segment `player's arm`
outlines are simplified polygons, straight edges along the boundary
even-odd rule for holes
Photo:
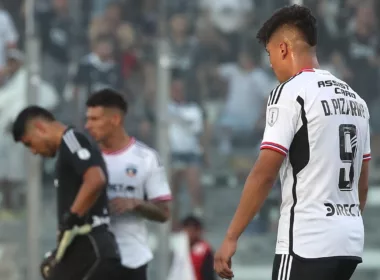
[[[93,146],[85,136],[79,133],[73,131],[69,131],[64,135],[63,140],[67,148],[68,159],[69,163],[73,166],[78,175],[82,177],[82,184],[78,193],[71,207],[71,212],[82,218],[94,204],[100,194],[106,186],[106,176],[105,172],[102,168],[103,164],[103,160],[99,150],[93,148]]]
[[[58,262],[62,259],[67,249],[77,235],[81,235],[88,234],[92,229],[91,221],[86,220],[85,216],[96,201],[106,184],[106,175],[100,166],[104,166],[102,157],[99,150],[93,148],[88,139],[82,134],[69,130],[64,135],[62,141],[66,148],[62,152],[66,164],[72,166],[77,175],[82,176],[82,184],[72,205],[69,212],[64,214],[59,226],[59,237],[57,250],[55,256],[55,261]]]
[[[288,150],[295,134],[298,119],[299,119],[301,108],[296,100],[292,100],[290,94],[283,92],[278,103],[277,102],[269,103],[266,114],[266,126],[259,156],[249,175],[246,180],[239,205],[227,232],[226,238],[230,240],[237,240],[240,236],[248,224],[259,211],[274,184],[283,160],[287,156]]]
[[[162,222],[166,222],[170,217],[170,209],[171,193],[166,174],[165,169],[157,157],[152,159],[150,167],[150,171],[148,175],[144,186],[145,192],[147,196],[147,200],[143,202],[136,207],[136,211],[146,218],[153,221]]]
[[[359,181],[359,187],[358,185],[359,191],[359,193],[360,209],[362,213],[364,209],[366,204],[368,191],[369,187],[368,181],[369,175],[369,160],[371,159],[370,152],[370,134],[369,129],[368,127],[367,137],[365,143],[365,153],[364,153],[362,166]]]

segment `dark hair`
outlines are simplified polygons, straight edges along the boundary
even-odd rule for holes
[[[20,141],[23,136],[25,133],[26,127],[29,121],[36,118],[40,118],[49,121],[55,121],[55,118],[52,113],[45,109],[41,107],[34,105],[33,106],[29,106],[22,110],[18,115],[13,123],[12,132],[13,137],[16,142]]]
[[[293,5],[284,7],[276,11],[263,25],[258,32],[256,37],[262,44],[266,45],[275,31],[280,27],[286,24],[290,25],[296,28],[303,33],[306,41],[310,46],[315,46],[317,43],[317,20],[312,14],[311,10],[306,7],[298,5]]]
[[[97,106],[108,108],[114,108],[119,109],[126,114],[128,110],[128,104],[126,100],[124,99],[122,95],[115,90],[113,89],[107,88],[98,91],[92,94],[88,99],[86,103],[87,108],[88,107],[99,107]]]
[[[201,229],[203,228],[203,224],[200,219],[194,216],[190,215],[183,219],[181,223],[183,227],[188,227],[188,226],[197,228]]]

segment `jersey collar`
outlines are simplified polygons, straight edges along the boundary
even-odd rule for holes
[[[110,151],[102,150],[102,153],[106,155],[117,155],[122,153],[128,150],[136,141],[134,137],[131,137],[129,143],[127,145],[120,149],[115,151]]]

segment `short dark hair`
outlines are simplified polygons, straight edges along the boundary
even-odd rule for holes
[[[36,118],[40,118],[49,121],[55,121],[55,118],[53,114],[47,110],[41,107],[34,105],[27,107],[20,112],[16,118],[13,124],[12,130],[12,134],[15,142],[19,142],[24,135],[25,133],[26,127],[29,121]]]
[[[317,20],[313,15],[310,9],[304,6],[297,5],[293,5],[284,7],[276,11],[263,25],[258,32],[256,37],[262,44],[266,45],[269,41],[274,32],[280,27],[286,24],[293,26],[300,30],[303,34],[307,43],[311,46],[315,46],[317,43]]]
[[[128,110],[128,104],[127,102],[122,95],[115,90],[113,89],[107,88],[95,92],[89,97],[86,103],[87,108],[88,107],[99,107],[97,106],[108,108],[115,108],[120,110],[126,114]]]
[[[191,215],[189,215],[183,219],[181,223],[183,227],[188,227],[188,226],[200,229],[203,229],[203,224],[201,220],[195,216]]]

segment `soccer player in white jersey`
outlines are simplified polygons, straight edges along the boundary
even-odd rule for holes
[[[318,69],[318,62],[316,54],[317,36],[316,20],[308,8],[297,5],[285,7],[275,12],[270,19],[266,21],[259,31],[257,37],[265,46],[274,72],[281,84],[271,92],[267,106],[266,126],[261,147],[261,152],[246,181],[240,202],[223,242],[215,257],[214,268],[222,278],[233,278],[231,259],[235,252],[238,239],[250,221],[258,212],[279,174],[282,186],[282,202],[272,277],[273,280],[346,280],[350,279],[362,257],[364,238],[363,220],[361,214],[365,206],[368,188],[368,162],[370,158],[369,115],[366,103],[351,87],[328,72]]]
[[[171,198],[170,189],[164,168],[155,150],[129,136],[124,128],[124,118],[127,112],[127,103],[121,95],[110,89],[105,89],[92,94],[87,101],[87,118],[86,127],[101,147],[106,164],[109,177],[108,196],[110,201],[111,219],[111,228],[116,237],[120,250],[123,265],[127,268],[127,279],[140,280],[147,280],[147,265],[153,256],[148,244],[148,236],[145,219],[164,223],[169,217],[169,202]]]

